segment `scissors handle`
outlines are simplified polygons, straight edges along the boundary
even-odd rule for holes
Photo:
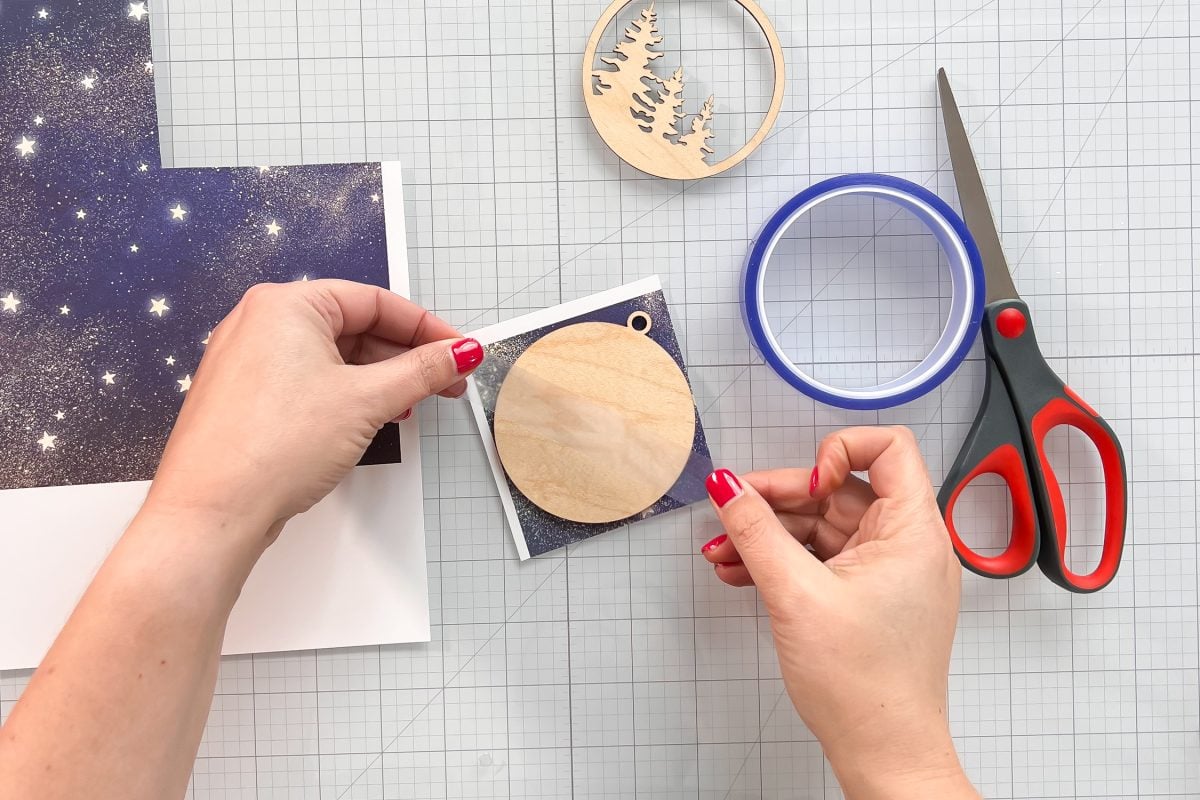
[[[989,351],[986,355],[986,384],[983,402],[959,455],[947,474],[938,498],[952,542],[964,567],[985,577],[1010,578],[1024,573],[1036,563],[1039,553],[1039,520],[1021,432],[1016,413],[998,365]],[[1012,501],[1012,527],[1006,549],[998,555],[985,555],[973,549],[962,540],[955,523],[954,510],[961,495],[972,482],[986,474],[997,475],[1005,481]]]
[[[1107,423],[1059,378],[1042,357],[1031,325],[1027,306],[1021,300],[1005,300],[987,305],[984,313],[983,336],[988,365],[988,383],[983,404],[963,448],[938,497],[956,550],[967,569],[993,577],[1013,577],[1029,569],[1035,561],[1053,582],[1071,591],[1085,593],[1100,590],[1114,578],[1122,557],[1126,522],[1127,484],[1124,456],[1119,441]],[[1105,484],[1104,540],[1098,567],[1087,575],[1074,573],[1067,564],[1068,522],[1063,494],[1046,451],[1046,440],[1051,430],[1063,425],[1077,429],[1090,439],[1100,456]],[[983,474],[997,474],[1006,481],[1012,500],[1013,528],[1007,548],[1000,556],[984,556],[964,545],[952,519],[955,504],[967,486]]]

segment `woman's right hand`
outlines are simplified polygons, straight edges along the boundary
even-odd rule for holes
[[[768,611],[787,692],[804,720],[820,741],[849,797],[976,797],[959,764],[948,730],[946,711],[948,671],[960,597],[961,570],[937,506],[924,462],[912,433],[902,428],[853,428],[829,436],[819,448],[816,467],[755,473],[738,478],[723,469],[711,475],[707,488],[728,535],[712,541],[702,550],[721,580],[735,586],[757,585]],[[866,470],[869,483],[851,474]]]

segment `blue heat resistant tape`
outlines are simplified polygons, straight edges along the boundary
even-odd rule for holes
[[[963,360],[978,334],[984,308],[985,280],[980,253],[963,220],[938,196],[915,183],[892,176],[876,174],[854,174],[824,180],[795,196],[768,221],[753,244],[743,272],[742,301],[746,325],[759,352],[778,374],[794,388],[826,404],[854,410],[878,410],[906,403],[927,393],[945,381]],[[921,363],[902,376],[875,387],[855,389],[835,388],[803,372],[786,356],[767,322],[764,280],[767,264],[784,234],[801,217],[823,202],[851,195],[861,195],[891,201],[912,213],[930,230],[947,256],[952,285],[951,309],[939,340]]]

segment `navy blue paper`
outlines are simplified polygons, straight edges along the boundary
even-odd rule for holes
[[[148,15],[140,4],[110,0],[42,3],[0,0],[0,489],[150,479],[211,330],[251,284],[330,276],[388,286],[383,197],[379,164],[220,169],[163,169],[160,162]],[[400,460],[396,426],[387,427],[366,457],[371,464]]]

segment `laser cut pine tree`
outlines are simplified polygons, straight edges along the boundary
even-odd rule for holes
[[[602,95],[610,91],[614,96],[630,98],[632,115],[648,123],[654,122],[652,113],[658,102],[657,94],[650,86],[658,80],[649,63],[665,55],[652,49],[665,40],[657,31],[657,15],[652,4],[642,11],[639,20],[632,21],[624,33],[624,39],[614,47],[614,56],[600,58],[601,62],[614,68],[610,70],[598,70],[593,73]]]
[[[679,125],[687,116],[684,110],[684,72],[679,67],[665,80],[654,72],[651,63],[665,55],[655,49],[665,41],[657,26],[657,13],[652,2],[624,30],[623,36],[613,49],[613,54],[599,59],[606,67],[591,71],[593,100],[589,105],[593,121],[605,140],[625,158],[635,164],[642,160],[668,160],[680,165],[691,164],[698,168],[707,166],[706,158],[715,152],[708,142],[716,136],[710,127],[715,111],[715,100],[711,95],[692,121],[690,132],[683,134]]]
[[[704,154],[711,154],[715,151],[706,142],[715,137],[715,133],[708,127],[708,123],[712,120],[714,108],[714,99],[711,95],[703,105],[700,113],[692,121],[691,132],[681,137],[679,143],[684,146],[692,148]]]
[[[661,110],[656,116],[650,132],[657,136],[669,138],[678,137],[680,132],[676,124],[684,119],[686,115],[683,110],[683,100],[682,95],[684,84],[682,68],[678,68],[671,77],[660,82],[661,88]]]

